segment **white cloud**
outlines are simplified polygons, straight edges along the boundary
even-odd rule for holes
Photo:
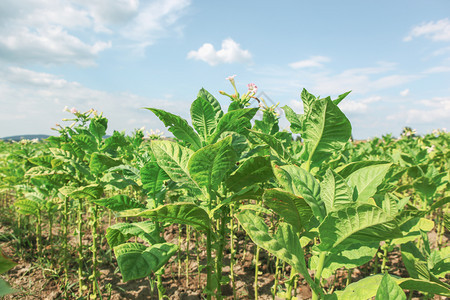
[[[46,73],[32,71],[24,68],[13,67],[0,70],[0,107],[8,107],[0,112],[0,137],[19,134],[32,134],[36,133],[51,134],[50,128],[54,127],[55,123],[60,123],[62,118],[71,117],[66,113],[61,112],[64,106],[75,107],[81,111],[86,111],[92,108],[103,112],[109,120],[110,133],[113,129],[121,131],[125,130],[130,133],[134,129],[144,126],[148,128],[164,130],[163,124],[150,111],[141,109],[143,107],[156,106],[182,116],[189,111],[189,101],[174,101],[166,97],[159,99],[152,99],[128,93],[112,93],[88,88],[77,82],[68,81],[61,77]]]
[[[289,64],[290,67],[294,69],[308,68],[315,67],[322,67],[324,63],[329,62],[331,59],[329,57],[321,56],[313,56],[308,59],[299,61]]]
[[[140,5],[139,12],[131,22],[121,30],[121,35],[125,38],[137,42],[137,46],[142,49],[154,43],[159,38],[165,35],[170,30],[179,30],[179,27],[174,26],[181,16],[186,12],[186,8],[191,4],[191,0],[165,0],[163,1],[153,1]]]
[[[409,89],[404,89],[406,90],[403,90],[400,92],[400,96],[405,97],[409,95],[410,91]]]
[[[214,66],[223,63],[250,63],[252,57],[249,51],[241,49],[240,45],[230,38],[227,38],[222,43],[222,48],[216,51],[212,44],[208,43],[203,44],[197,51],[193,50],[188,53],[187,58],[190,59],[201,60],[207,62],[209,65]]]
[[[158,39],[173,31],[180,32],[180,26],[176,23],[190,4],[190,0],[167,0],[155,1],[121,0],[112,1],[106,0],[93,1],[89,0],[1,0],[0,5],[0,59],[8,63],[74,64],[83,65],[94,65],[97,57],[101,52],[115,45],[125,46],[142,51]]]
[[[410,32],[403,40],[406,41],[411,41],[413,38],[423,36],[430,39],[434,41],[450,41],[450,20],[448,18],[437,21],[432,21],[427,23],[423,23],[420,25],[414,27]]]
[[[364,113],[368,111],[369,105],[369,104],[380,101],[382,97],[378,96],[374,96],[370,97],[358,100],[350,100],[346,99],[338,105],[341,109],[341,110],[347,113]]]
[[[328,95],[350,90],[354,93],[365,93],[377,91],[393,87],[410,82],[420,77],[416,75],[401,75],[397,74],[387,75],[384,74],[395,70],[395,63],[380,62],[377,66],[372,67],[348,69],[338,74],[323,73],[309,74],[313,79],[312,85],[315,92],[321,94]]]
[[[425,74],[429,74],[440,73],[450,72],[450,66],[436,66],[438,67],[433,67],[428,69],[424,71]]]

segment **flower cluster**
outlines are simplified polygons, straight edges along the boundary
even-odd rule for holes
[[[251,83],[248,84],[248,90],[245,94],[241,95],[239,93],[237,90],[235,83],[235,79],[236,75],[233,75],[228,77],[227,76],[226,80],[229,80],[233,87],[235,93],[231,95],[223,91],[219,91],[220,94],[227,96],[231,99],[232,102],[236,102],[242,107],[246,107],[250,105],[250,101],[253,97],[254,98],[256,99],[255,95],[256,95],[258,89],[256,85],[257,84]]]
[[[416,130],[409,127],[405,127],[402,132],[401,135],[401,137],[411,138],[416,136],[417,131]]]

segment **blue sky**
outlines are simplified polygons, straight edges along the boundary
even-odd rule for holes
[[[155,107],[168,110],[189,120],[189,107],[202,86],[209,91],[226,107],[229,103],[228,98],[219,94],[219,89],[232,93],[232,88],[225,78],[236,73],[237,88],[244,93],[249,82],[258,85],[258,95],[270,102],[291,106],[296,112],[301,112],[300,92],[304,88],[316,95],[334,97],[349,90],[353,91],[340,106],[352,123],[354,137],[361,139],[391,133],[398,136],[404,126],[414,127],[420,133],[427,133],[438,128],[450,128],[450,2],[446,0],[436,1],[322,1],[206,1],[174,0],[148,1],[142,0],[1,0],[0,5],[0,136],[27,134],[53,134],[52,127],[71,115],[63,110],[66,105],[83,111],[93,108],[104,113],[109,120],[109,134],[114,130],[132,132],[135,128],[158,129],[170,135],[159,120],[143,107]],[[290,126],[282,115],[282,128]]]

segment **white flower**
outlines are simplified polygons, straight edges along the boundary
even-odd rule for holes
[[[432,147],[426,147],[427,149],[427,153],[430,153],[434,151],[435,149],[435,145],[430,146]]]
[[[63,112],[70,112],[70,108],[69,110],[68,106],[65,106],[63,110]]]

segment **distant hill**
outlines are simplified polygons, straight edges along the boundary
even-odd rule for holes
[[[19,135],[6,137],[0,138],[0,140],[9,141],[19,141],[23,139],[32,140],[32,139],[36,139],[40,140],[45,139],[49,137],[49,135],[35,134],[31,134],[27,135]]]

